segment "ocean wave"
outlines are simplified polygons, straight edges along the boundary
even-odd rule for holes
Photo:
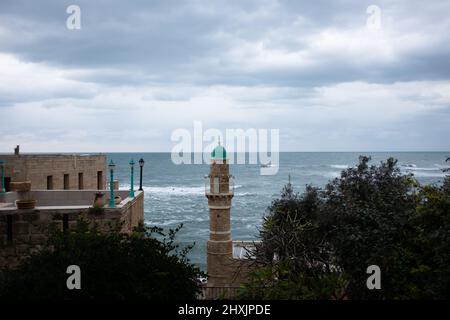
[[[186,220],[176,219],[167,219],[169,220],[160,221],[146,220],[145,223],[148,226],[160,226],[158,227],[173,225],[178,225],[186,222]]]
[[[332,167],[330,168],[341,169],[341,170],[349,168],[349,165],[343,165],[333,164],[328,166]]]
[[[431,177],[438,178],[442,178],[446,176],[446,173],[442,172],[431,172],[415,171],[410,172],[416,177],[428,177],[433,178]]]
[[[196,187],[190,186],[164,186],[159,187],[147,186],[143,186],[143,191],[151,194],[162,195],[203,195],[205,191],[205,186],[194,186]],[[119,189],[124,189],[126,190],[130,188],[131,185],[121,184]]]
[[[168,186],[164,187],[143,187],[144,191],[152,194],[169,195],[203,195],[205,191],[205,190],[204,186],[198,187],[193,187],[183,186],[179,187],[171,186]]]
[[[235,193],[235,196],[255,196],[259,195],[257,193],[249,192],[238,192],[240,193]]]
[[[329,179],[333,179],[340,176],[340,172],[336,171],[306,171],[308,172],[303,172],[299,175],[302,176],[320,176]]]
[[[414,176],[419,177],[445,177],[446,173],[441,170],[445,167],[440,165],[436,164],[432,167],[419,167],[418,168],[416,164],[407,164],[401,166],[401,171],[404,173],[412,173]]]
[[[174,196],[181,195],[204,195],[205,191],[205,186],[165,186],[163,187],[143,186],[143,191],[149,194],[160,195],[170,195],[168,196],[176,195]],[[120,189],[126,190],[130,189],[130,184],[121,184]],[[234,189],[242,188],[242,185],[234,185]]]
[[[155,226],[153,225],[160,226],[178,225],[181,224],[185,225],[188,224],[193,223],[197,225],[202,222],[208,222],[209,218],[208,217],[202,218],[200,217],[184,216],[179,218],[171,219],[162,219],[158,218],[153,220],[151,219],[145,221],[145,224],[151,226]]]
[[[434,167],[404,167],[404,170],[413,171],[442,171],[442,168]]]

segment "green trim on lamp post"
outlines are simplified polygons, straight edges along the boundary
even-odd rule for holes
[[[109,207],[111,208],[115,208],[115,204],[114,189],[114,169],[115,165],[113,161],[111,160],[108,166],[110,170],[110,192]]]
[[[129,197],[133,198],[135,197],[134,188],[134,166],[135,164],[133,159],[131,159],[131,161],[129,163],[131,171],[131,177],[130,188]]]
[[[1,186],[0,193],[4,193],[5,191],[5,162],[4,160],[0,160],[1,179]]]

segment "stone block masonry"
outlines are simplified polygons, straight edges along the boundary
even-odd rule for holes
[[[57,190],[66,189],[73,190],[84,189],[89,190],[102,189],[106,189],[107,163],[106,155],[100,154],[91,155],[75,154],[20,154],[16,155],[12,154],[0,154],[0,160],[5,160],[5,177],[7,182],[12,182],[31,181],[32,189],[52,189]],[[8,184],[6,186],[8,191]]]
[[[207,268],[208,278],[207,283],[202,289],[202,293],[201,297],[207,299],[215,299],[222,297],[233,298],[236,294],[236,289],[246,280],[252,264],[250,260],[233,257],[233,242],[231,238],[231,215],[232,199],[234,195],[234,186],[233,177],[229,171],[229,164],[226,158],[226,150],[219,144],[213,151],[211,155],[211,162],[209,174],[206,176],[205,195],[208,200],[209,216],[209,239],[207,243]]]
[[[135,198],[127,198],[128,191],[117,191],[116,193],[125,199],[115,208],[105,208],[103,213],[99,215],[89,213],[89,205],[56,205],[52,203],[30,210],[19,210],[14,207],[0,207],[0,268],[17,266],[22,260],[43,248],[46,244],[53,230],[61,230],[75,228],[77,220],[81,217],[97,225],[100,231],[107,232],[114,226],[120,225],[122,232],[130,233],[144,218],[144,193],[140,191],[135,191]],[[62,199],[77,201],[81,199],[88,199],[92,201],[95,191],[48,191],[54,194],[48,201],[55,201]],[[46,191],[36,191],[38,196]],[[11,192],[4,197],[11,197]],[[67,196],[61,195],[67,192]]]

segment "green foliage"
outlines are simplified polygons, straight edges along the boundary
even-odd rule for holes
[[[79,221],[77,229],[69,233],[56,233],[52,238],[48,247],[30,258],[17,269],[2,271],[0,279],[0,299],[161,299],[194,299],[199,291],[198,277],[202,275],[199,269],[190,263],[186,256],[193,245],[181,248],[175,242],[175,236],[180,227],[167,233],[156,227],[150,228],[140,225],[130,236],[113,230],[107,234],[88,227],[87,221]],[[68,290],[66,284],[67,277],[66,270],[69,265],[78,265],[81,270],[81,290]]]
[[[272,202],[260,232],[261,242],[256,248],[256,268],[241,292],[243,298],[282,299],[375,299],[450,298],[450,198],[449,177],[446,178],[442,186],[422,186],[410,175],[402,175],[394,159],[389,159],[378,166],[369,166],[370,157],[361,157],[358,166],[342,171],[341,176],[331,181],[322,189],[308,187],[302,195],[295,194],[290,183],[284,188],[279,199]],[[382,274],[382,290],[367,290],[367,267],[374,264],[380,267]]]

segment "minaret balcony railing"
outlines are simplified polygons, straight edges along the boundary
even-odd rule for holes
[[[234,195],[234,191],[235,187],[234,180],[231,176],[228,182],[220,182],[218,177],[211,178],[207,175],[205,178],[205,194],[208,195]]]

